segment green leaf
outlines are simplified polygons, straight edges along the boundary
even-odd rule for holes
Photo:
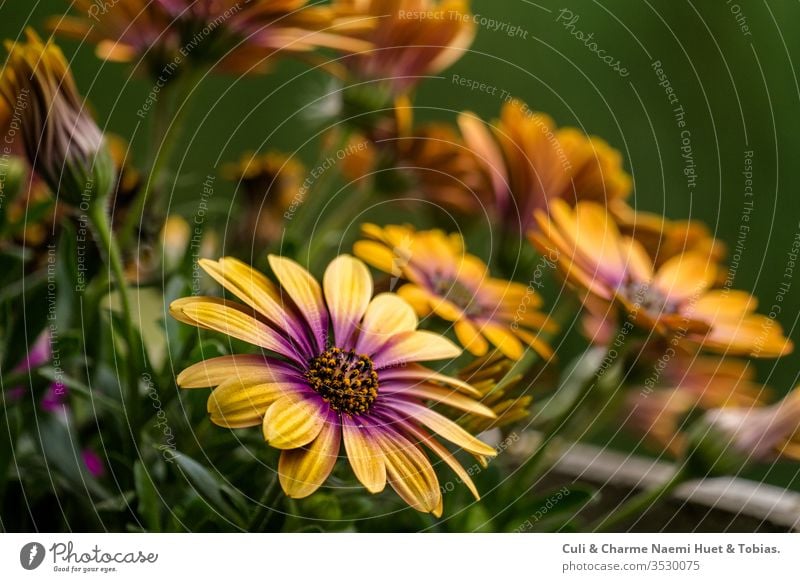
[[[184,454],[175,452],[173,465],[182,477],[187,480],[194,490],[213,510],[241,527],[245,527],[244,519],[223,496],[223,491],[229,495],[236,494],[209,471],[198,462]]]
[[[161,498],[155,487],[152,475],[147,470],[141,461],[136,461],[134,465],[134,476],[136,492],[138,501],[137,510],[144,522],[150,532],[161,532]]]

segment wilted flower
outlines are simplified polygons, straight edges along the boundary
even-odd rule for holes
[[[461,350],[440,335],[416,329],[418,321],[411,307],[395,294],[385,293],[373,297],[373,281],[364,263],[344,254],[327,266],[322,286],[303,268],[291,260],[271,255],[268,260],[280,286],[236,259],[201,260],[202,268],[243,303],[208,297],[189,297],[173,302],[169,311],[182,322],[220,332],[262,348],[262,354],[226,356],[200,362],[183,371],[176,380],[183,389],[217,386],[207,402],[211,421],[228,428],[261,426],[267,444],[282,450],[278,470],[281,486],[290,497],[304,498],[318,489],[334,467],[342,442],[356,477],[372,493],[380,492],[388,482],[407,503],[419,511],[442,515],[442,498],[437,477],[423,449],[423,444],[443,460],[477,496],[468,473],[430,431],[481,458],[494,455],[496,451],[426,405],[426,401],[440,403],[465,412],[492,417],[493,412],[473,399],[480,394],[465,382],[432,371],[417,362],[454,358]]]
[[[490,131],[484,122],[470,112],[459,115],[459,124],[466,143],[473,150],[492,179],[496,210],[505,227],[524,234],[529,227],[535,210],[546,210],[553,200],[560,199],[572,204],[580,200],[591,200],[605,204],[612,200],[623,199],[629,195],[632,185],[630,176],[623,170],[621,154],[600,138],[588,136],[574,128],[557,128],[553,120],[545,114],[531,111],[523,102],[513,100],[503,106],[500,119],[492,123]]]
[[[86,110],[62,52],[50,40],[45,44],[30,28],[27,32],[27,42],[5,42],[9,55],[0,80],[0,94],[9,108],[21,112],[21,124],[27,157],[34,169],[46,182],[57,198],[75,206],[105,198],[114,186],[114,168],[103,135]]]
[[[518,359],[523,355],[526,346],[531,346],[546,358],[552,356],[552,349],[538,336],[542,329],[552,329],[553,325],[537,308],[543,303],[541,297],[532,289],[522,284],[492,277],[485,263],[475,256],[467,253],[461,235],[447,234],[441,230],[417,231],[411,226],[390,225],[383,228],[368,223],[361,228],[369,240],[358,241],[354,246],[354,253],[371,265],[391,275],[393,284],[400,280],[408,281],[397,290],[412,306],[420,317],[432,313],[453,324],[456,335],[464,347],[476,356],[487,354],[490,342],[509,358]]]
[[[605,301],[614,301],[624,306],[630,318],[641,327],[722,353],[758,357],[779,357],[793,350],[792,342],[785,338],[779,324],[766,316],[755,314],[756,299],[746,292],[710,288],[717,278],[718,267],[706,253],[688,252],[673,257],[654,271],[653,261],[639,242],[621,235],[607,209],[595,202],[579,202],[573,210],[562,199],[551,202],[550,214],[540,210],[535,214],[540,228],[530,233],[531,241],[544,253],[556,249],[558,269],[577,287]]]
[[[302,204],[303,200],[301,187],[305,170],[301,162],[296,158],[276,152],[269,152],[264,154],[246,153],[239,162],[226,165],[223,169],[226,178],[237,183],[237,191],[240,184],[243,195],[243,205],[244,225],[238,225],[228,233],[237,247],[260,249],[277,241],[280,237],[284,222],[284,214],[290,206]]]
[[[410,92],[425,76],[434,75],[447,68],[464,54],[473,41],[476,27],[469,11],[469,1],[460,0],[334,0],[332,7],[343,14],[366,15],[375,18],[376,26],[361,37],[375,47],[361,51],[341,59],[351,76],[358,80],[374,81],[386,89],[389,95],[397,96]]]

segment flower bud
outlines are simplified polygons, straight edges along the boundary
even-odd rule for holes
[[[27,42],[7,42],[8,59],[0,80],[0,96],[19,119],[27,158],[38,175],[44,180],[59,199],[74,206],[84,207],[106,198],[112,189],[115,174],[114,166],[102,133],[86,110],[66,61],[60,49],[50,41],[44,43],[30,28],[27,32]]]

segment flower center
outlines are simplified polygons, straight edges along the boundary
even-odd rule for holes
[[[676,305],[668,300],[668,298],[651,285],[646,283],[637,282],[633,282],[623,286],[623,291],[626,297],[636,306],[651,314],[671,314],[675,313],[679,310]]]
[[[474,292],[464,284],[457,280],[439,279],[435,285],[435,293],[453,303],[459,307],[468,315],[478,315],[481,311],[481,307],[475,298]]]
[[[378,376],[371,359],[367,355],[359,354],[352,350],[346,351],[334,346],[311,360],[304,375],[312,388],[337,412],[351,415],[366,414],[378,396]]]

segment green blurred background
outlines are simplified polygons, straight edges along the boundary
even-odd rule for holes
[[[515,35],[481,26],[471,51],[451,69],[421,85],[416,102],[418,119],[451,118],[466,108],[490,119],[498,115],[504,90],[554,117],[560,125],[574,125],[604,138],[623,152],[626,167],[635,179],[635,206],[677,218],[702,218],[734,252],[742,241],[733,285],[753,292],[760,298],[762,311],[769,313],[776,303],[781,310],[776,317],[795,342],[799,342],[800,270],[786,271],[792,242],[800,233],[800,204],[797,199],[794,171],[800,148],[800,94],[795,63],[800,57],[800,3],[786,0],[728,2],[724,0],[697,2],[682,0],[533,2],[526,0],[473,0],[473,12],[520,29]],[[217,174],[221,163],[237,159],[246,150],[280,149],[313,160],[316,131],[303,113],[327,89],[328,77],[296,62],[280,62],[271,76],[246,78],[206,77],[197,87],[183,142],[174,165],[180,163],[180,179],[175,182],[173,210],[190,216],[195,212],[206,175]],[[62,41],[80,87],[109,130],[131,139],[138,160],[147,154],[147,126],[136,115],[150,88],[148,81],[130,75],[129,67],[97,61],[91,45]],[[4,38],[16,39],[26,25],[43,32],[45,18],[64,11],[70,2],[6,0],[1,6],[0,32]],[[681,134],[671,106],[652,65],[659,60],[685,113],[697,181],[692,189],[686,181]],[[798,383],[798,355],[759,363],[760,377],[782,394]],[[781,464],[748,475],[800,490],[796,465]],[[743,222],[745,151],[753,151],[753,208],[749,222]],[[623,78],[571,33],[580,29],[630,72]],[[224,221],[233,201],[233,186],[219,181],[211,205]],[[469,90],[453,83],[453,73],[499,88],[494,94]],[[564,28],[564,9],[579,17],[571,29]],[[780,284],[791,284],[781,303]],[[630,446],[630,441],[615,439],[618,446]]]

